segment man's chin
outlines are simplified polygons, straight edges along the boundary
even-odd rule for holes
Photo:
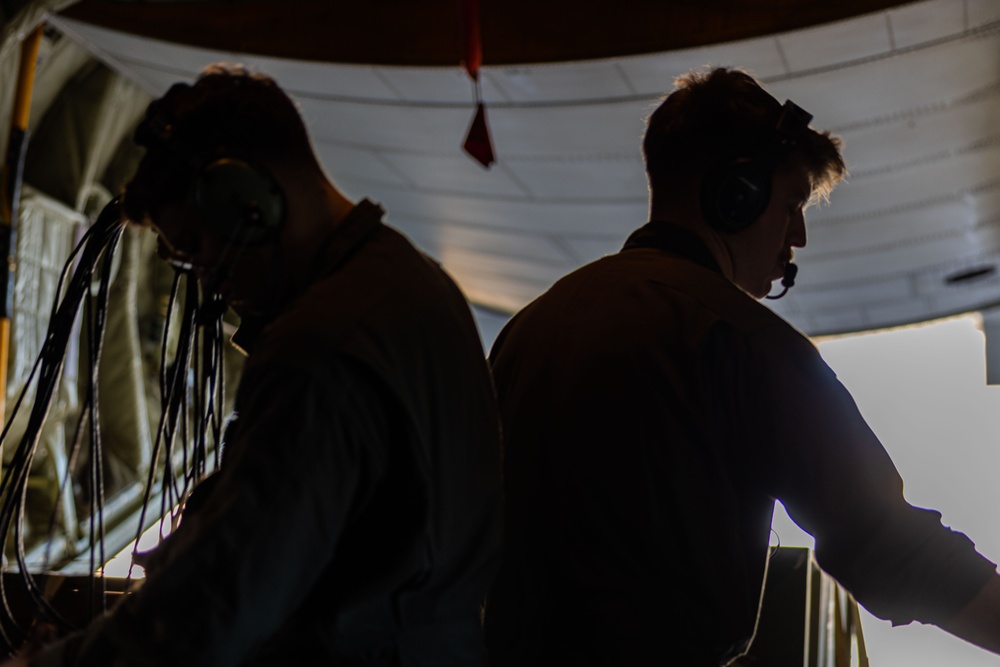
[[[761,300],[765,298],[766,295],[770,293],[771,285],[769,284],[763,287],[751,287],[737,283],[735,283],[737,287],[749,296],[757,300]]]
[[[256,315],[255,310],[246,302],[239,300],[230,300],[228,303],[229,308],[242,318],[247,317],[252,317]]]
[[[235,299],[229,302],[229,307],[242,319],[259,319],[268,320],[272,319],[279,311],[273,308],[269,308],[263,305],[249,301]]]

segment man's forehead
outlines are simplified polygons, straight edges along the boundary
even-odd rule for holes
[[[811,176],[806,170],[798,168],[789,168],[777,171],[775,186],[782,191],[784,195],[790,198],[796,198],[806,201],[811,199],[814,189],[814,185]]]
[[[131,179],[125,186],[124,201],[124,210],[126,215],[136,222],[142,222],[144,218],[156,218],[159,210],[174,200],[183,199],[186,195],[190,179],[190,173],[186,166],[173,159],[169,152],[158,149],[149,149],[140,161]]]

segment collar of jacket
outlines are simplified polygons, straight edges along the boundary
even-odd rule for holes
[[[362,199],[352,208],[322,245],[310,269],[307,284],[311,284],[334,273],[346,264],[355,253],[371,239],[382,226],[382,219],[385,213],[383,208],[367,199]],[[231,343],[245,355],[249,354],[260,335],[270,322],[279,317],[280,312],[269,316],[246,317],[241,320],[240,325],[231,338]]]
[[[640,248],[652,248],[682,256],[720,274],[722,273],[720,266],[703,241],[693,232],[674,223],[658,220],[653,220],[633,232],[628,238],[623,246],[622,251]]]

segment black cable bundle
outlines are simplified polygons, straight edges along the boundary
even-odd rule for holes
[[[50,603],[27,565],[24,546],[24,521],[28,477],[49,408],[60,380],[67,350],[81,304],[87,302],[83,324],[87,337],[86,359],[88,367],[85,396],[68,457],[67,481],[87,439],[90,498],[89,540],[91,573],[98,573],[108,559],[104,549],[104,468],[99,419],[98,373],[107,318],[113,256],[124,228],[118,197],[105,207],[72,253],[63,270],[44,345],[0,437],[0,443],[5,442],[12,422],[37,374],[36,394],[25,431],[0,482],[0,545],[7,545],[12,529],[18,570],[34,612],[33,620],[60,633],[75,629]],[[178,269],[173,282],[163,337],[160,371],[161,411],[133,551],[135,556],[158,474],[162,467],[160,517],[182,504],[195,485],[219,465],[224,406],[222,300],[215,294],[201,301],[197,283],[187,270]],[[12,610],[3,580],[0,576],[0,642],[8,656],[32,636],[32,629],[22,627]],[[91,617],[104,610],[105,582],[103,573],[89,577]],[[173,318],[182,286],[179,335],[172,359],[168,358],[169,324]],[[100,280],[95,295],[92,287],[95,276]]]
[[[91,480],[96,483],[92,494],[91,543],[96,544],[103,528],[102,517],[100,432],[97,414],[98,399],[95,369],[99,361],[107,312],[108,291],[112,274],[112,258],[124,228],[119,212],[119,200],[115,199],[106,206],[75,249],[64,267],[41,352],[0,436],[0,442],[6,442],[8,432],[32,382],[36,380],[35,397],[25,430],[0,482],[0,545],[6,546],[13,528],[16,561],[21,578],[39,617],[59,628],[68,628],[68,624],[44,597],[43,592],[27,567],[24,546],[24,518],[28,478],[43,426],[61,377],[67,348],[81,304],[90,296],[87,321],[90,337],[88,360],[92,372],[85,399],[82,405],[81,423],[86,419],[90,423]],[[29,636],[29,631],[19,626],[11,609],[4,584],[0,577],[0,598],[4,620],[0,625],[0,639],[9,654]],[[70,458],[74,458],[84,429],[78,428]],[[100,281],[96,297],[91,293],[95,271]],[[77,265],[61,299],[63,287],[75,261]],[[8,631],[13,629],[19,636],[15,644]]]
[[[160,368],[161,413],[143,502],[138,531],[134,542],[133,555],[138,554],[139,543],[146,521],[146,513],[155,484],[156,463],[162,453],[164,463],[161,484],[159,516],[164,517],[173,509],[181,506],[194,486],[219,466],[224,403],[223,338],[222,315],[225,306],[218,295],[210,294],[201,303],[196,282],[188,270],[178,269],[171,291]],[[167,358],[167,344],[170,324],[183,278],[184,289],[177,346],[172,360]],[[176,470],[183,472],[178,481]],[[209,466],[210,453],[214,458]]]

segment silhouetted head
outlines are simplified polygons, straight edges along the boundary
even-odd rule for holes
[[[767,295],[773,281],[790,275],[795,249],[806,246],[805,208],[816,199],[825,199],[846,173],[838,138],[808,127],[813,116],[790,101],[782,104],[762,88],[754,78],[739,69],[720,68],[704,71],[693,71],[677,79],[675,89],[649,117],[643,147],[650,188],[650,218],[664,220],[690,228],[706,243],[726,277],[756,299]]]
[[[131,182],[127,184],[123,204],[125,215],[134,222],[155,221],[156,212],[167,204],[180,202],[191,195],[201,169],[221,157],[235,157],[265,172],[293,163],[317,163],[306,128],[297,107],[273,79],[238,66],[214,65],[205,69],[193,85],[176,83],[160,98],[150,104],[135,133],[135,142],[146,149],[146,154]]]
[[[271,78],[237,67],[218,65],[207,68],[192,85],[178,83],[150,105],[135,133],[135,142],[147,150],[132,180],[124,187],[123,214],[132,221],[152,224],[158,234],[162,256],[191,267],[207,289],[221,294],[237,311],[274,310],[299,287],[300,267],[306,265],[339,216],[332,202],[345,206],[323,172],[313,151],[303,119],[293,101]]]
[[[689,72],[675,80],[675,89],[649,117],[643,143],[643,150],[652,196],[674,196],[699,185],[703,176],[712,169],[741,159],[754,159],[765,155],[774,160],[776,169],[794,165],[807,173],[814,197],[826,198],[847,170],[840,152],[841,141],[827,132],[819,132],[805,126],[795,130],[794,142],[775,142],[775,132],[782,114],[782,104],[763,89],[752,76],[738,69],[717,68],[709,70]]]

